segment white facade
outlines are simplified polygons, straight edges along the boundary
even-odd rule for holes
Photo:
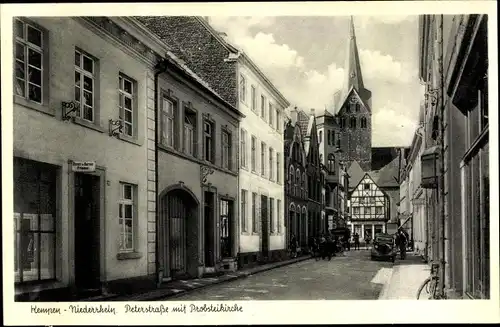
[[[240,253],[261,252],[263,245],[263,238],[267,236],[261,234],[267,230],[262,225],[262,221],[267,222],[268,246],[269,251],[285,249],[284,206],[285,196],[283,184],[284,178],[284,155],[283,125],[284,109],[289,103],[283,98],[248,59],[245,55],[240,55],[238,62],[238,86],[239,98],[238,107],[241,113],[245,116],[240,123],[240,147],[239,160],[240,164],[239,181],[240,210],[245,212],[240,215],[240,236],[239,249]],[[267,217],[263,218],[262,196],[267,202]]]

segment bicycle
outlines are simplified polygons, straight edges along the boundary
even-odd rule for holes
[[[417,292],[417,300],[421,299],[422,295],[427,294],[425,297],[426,300],[431,300],[444,299],[444,297],[440,295],[438,291],[439,279],[439,263],[431,263],[431,276],[426,279],[419,288]],[[427,293],[423,293],[424,290]]]

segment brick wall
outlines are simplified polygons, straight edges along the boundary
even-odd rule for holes
[[[236,62],[226,62],[225,59],[229,56],[229,51],[196,17],[180,16],[172,16],[168,17],[134,17],[154,33],[162,38],[177,56],[184,60],[188,66],[206,82],[229,103],[235,106],[237,105],[237,85]]]

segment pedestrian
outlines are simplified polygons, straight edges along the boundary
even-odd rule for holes
[[[356,233],[354,235],[354,250],[359,250],[360,248],[360,244],[359,235],[360,234]]]
[[[325,259],[327,254],[326,241],[325,235],[321,234],[319,242],[319,249],[320,255],[322,259]]]
[[[405,259],[406,255],[406,248],[408,240],[404,232],[400,229],[398,232],[396,239],[397,245],[399,246],[400,254],[400,259],[403,260]]]
[[[297,251],[298,245],[297,240],[294,234],[292,234],[290,244],[291,257],[293,258],[297,257]]]
[[[367,234],[365,238],[366,248],[369,249],[369,247],[371,240],[371,235],[369,234]]]
[[[334,240],[331,234],[328,234],[326,238],[326,254],[328,258],[329,262],[331,260],[332,256],[335,256],[335,250],[334,246],[335,246]]]

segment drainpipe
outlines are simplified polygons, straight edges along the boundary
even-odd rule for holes
[[[440,121],[439,127],[440,129],[440,158],[441,156],[440,165],[440,185],[439,189],[440,193],[440,216],[441,220],[440,229],[441,247],[440,255],[441,263],[440,267],[441,274],[440,279],[441,281],[440,290],[443,297],[445,296],[446,283],[450,281],[446,279],[448,276],[446,266],[448,257],[447,252],[448,242],[446,238],[447,234],[447,220],[445,214],[445,132],[445,119],[444,115],[445,111],[444,100],[444,77],[443,48],[444,44],[443,39],[443,15],[439,15],[437,33],[438,68],[439,90],[439,97],[440,113],[439,111]]]
[[[156,256],[155,254],[157,280],[157,284],[158,288],[161,284],[163,279],[163,270],[164,268],[160,262],[159,258],[160,248],[160,241],[159,232],[161,229],[159,209],[159,199],[158,184],[159,186],[158,177],[158,159],[159,129],[158,115],[159,107],[158,103],[159,91],[159,87],[158,85],[159,75],[167,71],[167,61],[163,58],[155,65],[154,82],[154,104],[155,126],[155,191],[156,195],[155,216],[155,225],[156,229],[155,238],[155,244]]]

